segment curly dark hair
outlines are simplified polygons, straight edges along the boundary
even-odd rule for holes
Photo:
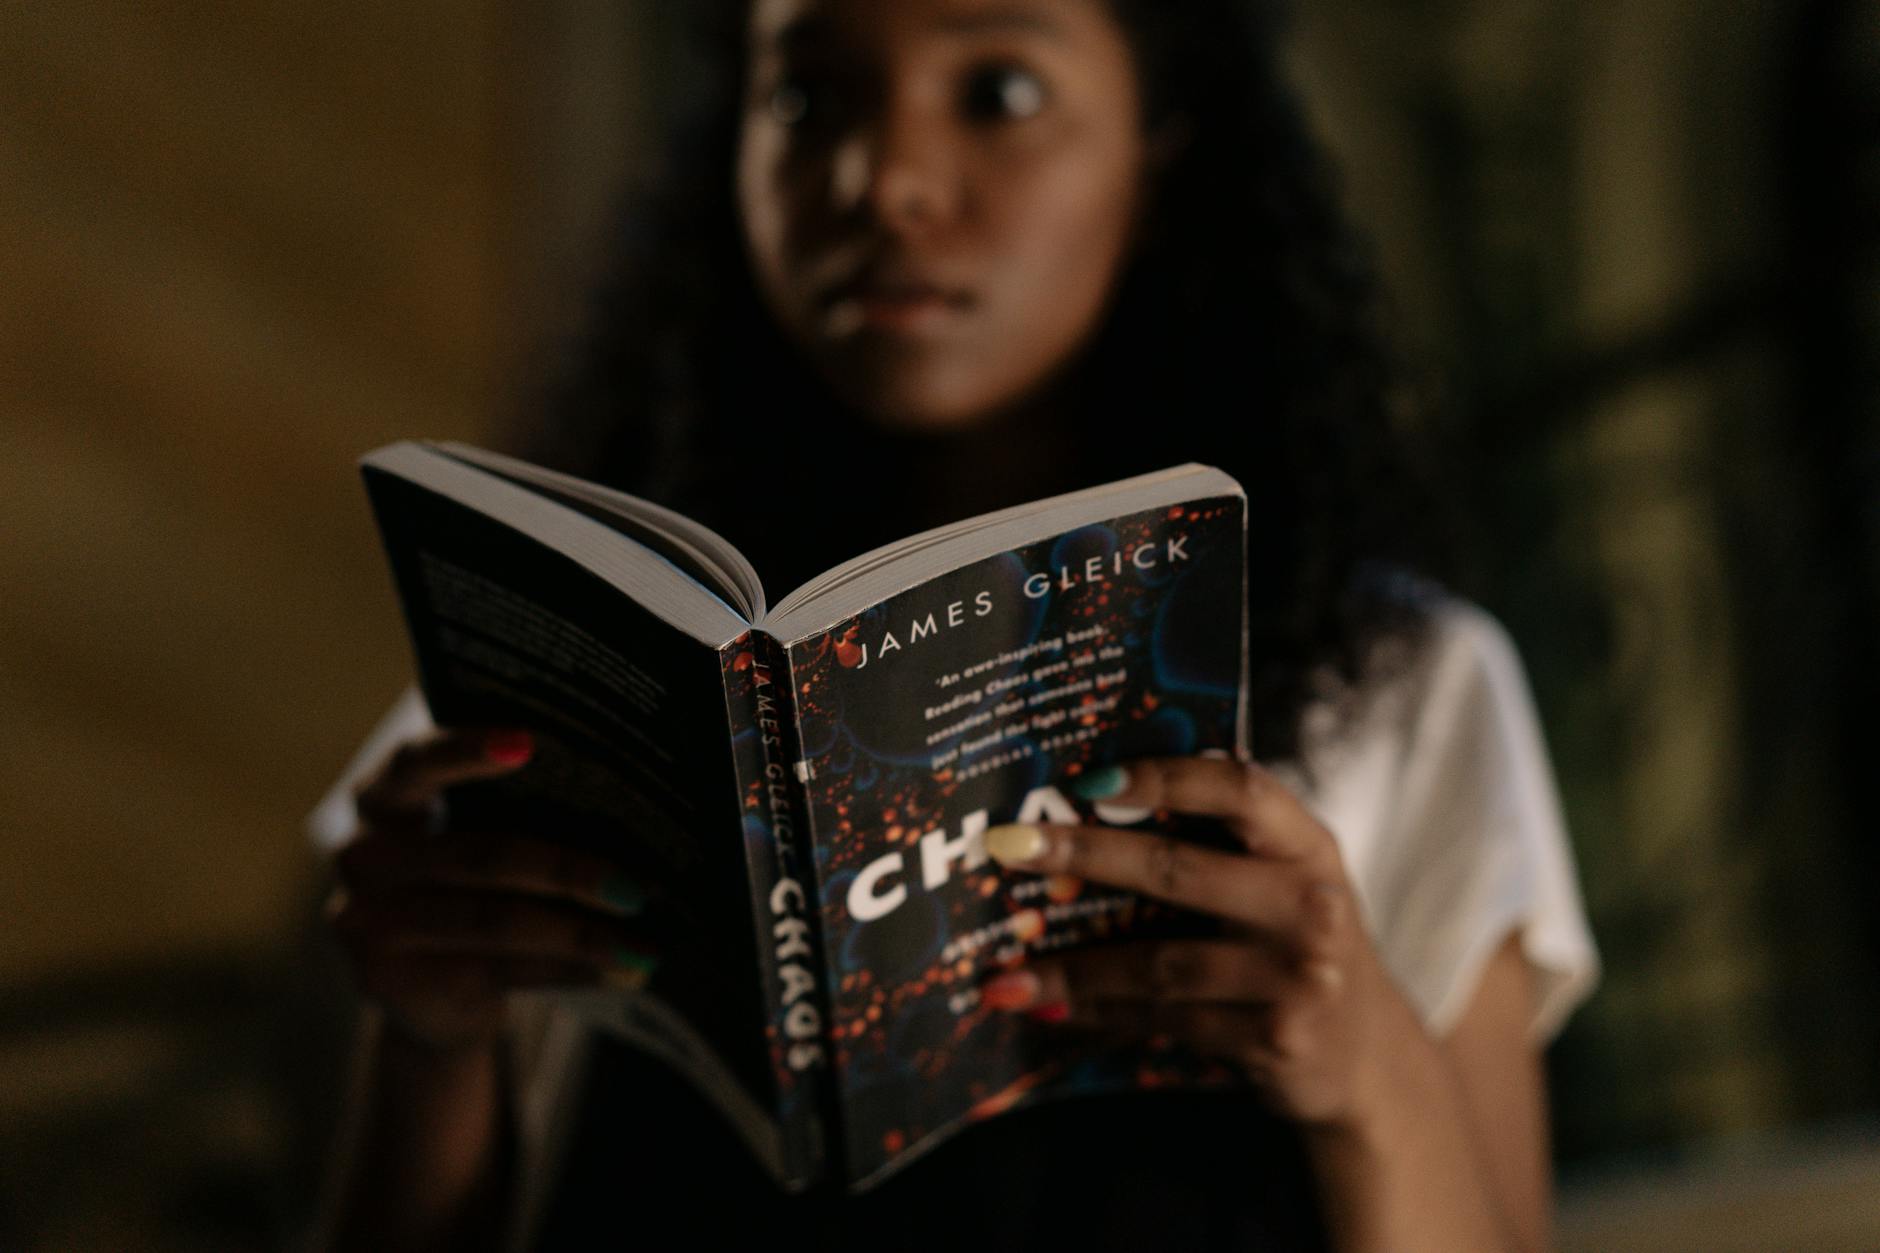
[[[1265,760],[1297,758],[1303,709],[1316,697],[1356,694],[1393,639],[1414,646],[1424,626],[1447,535],[1400,365],[1383,334],[1382,301],[1367,247],[1341,214],[1334,178],[1279,67],[1280,23],[1269,0],[1107,0],[1136,50],[1150,132],[1180,139],[1161,173],[1147,222],[1101,326],[1067,376],[1079,437],[1036,476],[1034,496],[1192,460],[1218,465],[1240,479],[1249,494],[1254,753]],[[509,440],[526,456],[670,503],[719,528],[748,552],[773,591],[867,547],[951,519],[909,515],[897,483],[922,471],[922,438],[886,431],[842,409],[762,308],[742,241],[733,184],[747,0],[709,3],[695,99],[654,178],[630,201],[610,282],[598,293],[592,332],[547,400]],[[823,515],[778,521],[777,503],[839,501]]]

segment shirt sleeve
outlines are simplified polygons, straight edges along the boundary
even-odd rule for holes
[[[420,690],[413,685],[401,695],[370,733],[334,783],[306,818],[305,831],[317,850],[331,854],[351,834],[356,818],[353,790],[393,747],[401,741],[434,729],[434,724]]]
[[[1502,626],[1476,606],[1451,601],[1440,607],[1432,644],[1401,720],[1405,741],[1365,889],[1382,958],[1433,1033],[1445,1036],[1465,1011],[1489,959],[1511,933],[1518,933],[1535,978],[1529,1030],[1536,1040],[1550,1040],[1597,983],[1599,962],[1586,919],[1550,761],[1521,662]]]

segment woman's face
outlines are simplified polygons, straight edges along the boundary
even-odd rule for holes
[[[737,173],[741,219],[762,296],[784,328],[844,400],[888,423],[929,428],[969,424],[1022,401],[1057,372],[1094,332],[1124,260],[1141,200],[1145,157],[1138,84],[1130,47],[1101,0],[753,0],[751,58]]]

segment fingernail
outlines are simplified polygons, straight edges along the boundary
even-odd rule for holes
[[[615,987],[630,990],[636,990],[643,987],[657,969],[659,962],[657,956],[623,945],[615,946],[613,955],[614,963],[605,973],[606,982]]]
[[[1121,805],[1104,802],[1097,802],[1092,805],[1095,815],[1105,823],[1118,826],[1127,826],[1139,823],[1152,816],[1155,811],[1145,807]]]
[[[534,750],[534,738],[529,732],[520,730],[494,732],[487,737],[485,743],[485,754],[488,759],[500,765],[519,765],[529,760]]]
[[[650,978],[650,972],[633,968],[619,967],[609,967],[602,975],[603,984],[613,989],[623,991],[639,991],[645,987]]]
[[[1119,795],[1128,785],[1128,773],[1122,766],[1110,765],[1086,774],[1072,782],[1070,786],[1073,793],[1082,799],[1094,801],[1103,800]]]
[[[1062,1022],[1068,1018],[1070,1013],[1068,1004],[1063,1002],[1055,1002],[1034,1008],[1029,1013],[1029,1017],[1037,1021],[1052,1023]]]
[[[1028,971],[1014,971],[1001,974],[985,983],[980,990],[982,1003],[996,1010],[1017,1010],[1026,1008],[1032,1004],[1041,989],[1041,983],[1036,975]]]
[[[599,894],[605,902],[628,915],[637,915],[643,910],[647,902],[647,894],[641,886],[624,876],[615,875],[607,878],[601,885]]]
[[[1309,962],[1305,970],[1309,977],[1330,991],[1335,991],[1343,986],[1344,976],[1338,965],[1332,962],[1320,960]]]
[[[1003,824],[985,831],[984,840],[987,853],[1005,866],[1021,866],[1029,864],[1042,857],[1046,850],[1047,844],[1044,832],[1031,824]]]

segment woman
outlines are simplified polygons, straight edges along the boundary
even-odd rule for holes
[[[1211,817],[1239,839],[1238,852],[1203,852],[1121,829],[1042,827],[989,832],[988,849],[1015,874],[1074,873],[1222,915],[1235,940],[1041,957],[986,991],[1010,1011],[1126,1035],[1167,1032],[1244,1065],[1252,1094],[1085,1099],[1013,1113],[970,1130],[858,1200],[778,1198],[697,1099],[624,1050],[591,1067],[584,1124],[565,1130],[544,1231],[574,1241],[597,1214],[627,1243],[657,1212],[686,1219],[692,1238],[752,1241],[814,1231],[827,1244],[1322,1247],[1345,1249],[1534,1249],[1548,1244],[1549,1185],[1538,1045],[1591,983],[1595,966],[1518,662],[1491,621],[1406,575],[1429,567],[1371,290],[1274,67],[1263,5],[1219,0],[757,0],[735,6],[703,127],[679,147],[663,210],[643,212],[594,348],[549,425],[523,433],[526,453],[675,504],[738,542],[775,592],[876,543],[961,516],[1185,460],[1222,465],[1249,488],[1257,766],[1195,758],[1137,762],[1105,780],[1112,800]],[[628,927],[604,890],[608,868],[555,853],[523,834],[430,845],[415,833],[438,788],[511,769],[528,754],[527,737],[469,730],[428,734],[416,708],[361,753],[359,819],[339,862],[349,893],[333,918],[380,1018],[366,1044],[354,1141],[337,1187],[336,1240],[377,1248],[473,1247],[533,1201],[518,1194],[517,1165],[541,1150],[517,1135],[504,995],[511,989],[601,978]],[[776,500],[820,503],[776,524]]]

